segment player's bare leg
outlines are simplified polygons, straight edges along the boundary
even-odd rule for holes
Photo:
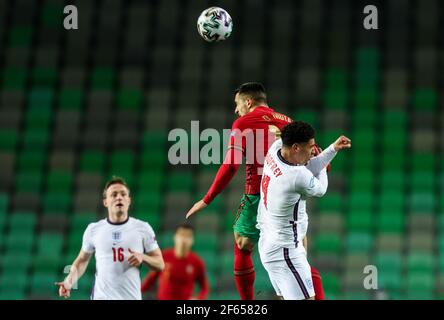
[[[252,259],[252,254],[255,244],[251,239],[242,236],[235,232],[234,235],[235,239],[234,252],[234,273],[236,286],[240,296],[241,300],[253,300],[254,296],[254,287],[255,273],[253,264]]]

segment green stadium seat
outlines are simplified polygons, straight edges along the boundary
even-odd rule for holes
[[[140,166],[142,171],[152,170],[154,169],[163,170],[164,167],[168,160],[167,159],[167,153],[165,152],[158,152],[147,150],[142,152],[141,161]]]
[[[66,215],[70,208],[71,202],[72,200],[70,192],[60,192],[56,191],[54,192],[47,192],[44,197],[44,213],[47,214],[62,215]]]
[[[132,205],[134,211],[139,213],[146,214],[159,214],[161,211],[163,203],[162,202],[163,198],[161,192],[147,191],[148,192],[142,191],[144,192],[137,192],[137,194],[134,194]]]
[[[379,205],[381,210],[390,210],[399,211],[403,209],[404,208],[406,196],[402,189],[402,187],[398,188],[400,189],[394,190],[390,190],[390,188],[389,188],[382,193],[379,200]]]
[[[0,192],[0,215],[1,215],[6,212],[8,208],[9,200],[8,195],[6,193]]]
[[[416,211],[434,211],[435,209],[436,203],[436,199],[434,194],[432,193],[420,192],[414,192],[416,193],[412,193],[409,200],[410,210],[415,212]]]
[[[47,146],[49,141],[49,134],[47,130],[43,129],[31,129],[26,131],[25,130],[23,137],[23,147],[27,149],[28,150],[35,150],[46,149]]]
[[[26,69],[14,67],[8,67],[8,66],[4,68],[3,75],[3,79],[2,83],[4,89],[24,89],[26,82],[27,76]]]
[[[5,293],[13,291],[18,291],[22,292],[26,290],[28,283],[29,280],[26,273],[15,273],[3,272],[1,277],[0,278],[0,292],[5,292]]]
[[[294,116],[292,120],[303,121],[313,126],[313,128],[317,129],[319,125],[319,118],[318,113],[314,111],[309,109],[308,110],[301,108],[300,110],[298,107],[298,110]]]
[[[17,145],[18,141],[18,136],[16,131],[10,130],[0,129],[0,151],[14,151]]]
[[[20,171],[41,171],[47,159],[47,153],[40,150],[38,151],[25,150],[20,153],[18,161]]]
[[[195,233],[194,249],[197,251],[208,250],[212,250],[216,252],[218,247],[218,238],[217,234],[199,231]]]
[[[194,185],[193,174],[190,172],[171,172],[168,178],[168,189],[171,191],[191,191]]]
[[[111,154],[110,165],[110,171],[113,172],[130,172],[133,170],[135,162],[135,157],[133,152],[129,151],[116,151]]]
[[[137,189],[141,192],[158,192],[162,191],[163,181],[165,180],[165,176],[163,172],[160,172],[156,170],[157,171],[148,171],[140,172],[142,173],[137,176]]]
[[[347,227],[349,231],[372,231],[374,222],[373,215],[373,211],[365,210],[354,210],[356,211],[349,212],[349,213],[346,218],[347,222]]]
[[[384,207],[378,216],[377,220],[378,232],[396,232],[400,233],[404,230],[405,224],[405,216],[402,211],[395,210],[391,209],[385,209]]]
[[[375,184],[375,176],[372,170],[352,170],[351,174],[349,181],[349,185],[351,191],[352,190],[369,193],[367,192],[372,192]],[[334,171],[334,167],[332,170]]]
[[[139,211],[134,211],[132,214],[130,211],[130,215],[136,218],[149,223],[155,232],[159,230],[160,230],[161,225],[162,221],[163,220],[161,215],[156,211],[152,211],[143,210]]]
[[[411,292],[430,292],[430,294],[433,290],[435,285],[434,276],[432,273],[426,272],[411,272],[407,274],[407,290]]]
[[[168,142],[168,136],[166,132],[158,131],[147,131],[143,133],[142,138],[142,146],[143,150],[150,151],[154,150],[158,151],[162,151],[166,149]]]
[[[434,90],[430,89],[423,88],[421,89],[416,89],[413,93],[413,105],[415,109],[415,110],[426,111],[431,111],[436,110],[437,100],[438,99],[437,94]]]
[[[52,171],[47,174],[47,180],[46,184],[48,193],[49,192],[62,192],[66,193],[70,192],[72,183],[72,175],[70,172],[60,171]]]
[[[340,292],[340,280],[337,274],[332,273],[328,272],[324,272],[322,275],[322,279],[323,287],[325,291],[336,295]]]
[[[99,172],[97,173],[103,172],[105,163],[105,157],[103,153],[99,151],[91,150],[87,150],[82,153],[80,159],[80,170],[86,172]]]
[[[372,210],[375,201],[374,200],[374,193],[370,192],[366,192],[356,191],[352,190],[350,194],[349,201],[349,208],[350,212],[353,212],[363,210]]]
[[[435,265],[435,258],[431,253],[419,252],[411,252],[407,257],[407,267],[409,272],[414,272],[433,273]]]
[[[23,253],[23,254],[31,252],[32,248],[34,244],[34,233],[24,232],[11,232],[6,236],[5,241],[6,251],[9,252],[16,252],[18,251]]]
[[[39,193],[42,185],[42,173],[39,171],[20,171],[17,176],[16,179],[16,192],[28,192]]]
[[[29,98],[29,108],[27,112],[27,117],[28,123],[32,124],[36,123],[38,124],[43,123],[45,127],[46,127],[53,115],[51,108],[54,100],[54,90],[46,88],[34,88],[30,91]]]
[[[368,128],[370,129],[363,129],[357,130],[353,133],[351,137],[350,137],[353,142],[353,151],[357,153],[362,157],[363,156],[362,152],[372,152],[374,149],[375,144],[376,140],[376,133],[374,129],[372,128]]]
[[[379,122],[379,113],[378,113],[374,110],[369,110],[357,108],[353,110],[352,119],[352,124],[353,130],[354,132],[358,132],[362,129],[366,132],[374,130],[374,128],[377,122]],[[352,139],[353,141],[353,148],[355,148],[356,144],[354,139]]]
[[[26,232],[33,233],[36,225],[37,225],[37,215],[31,212],[16,212],[10,215],[9,216],[9,226],[10,230],[12,230],[20,232]]]
[[[65,110],[81,110],[83,104],[84,98],[84,93],[82,90],[76,89],[62,89],[59,94],[59,99],[58,101],[60,109]]]
[[[409,181],[411,185],[411,189],[415,192],[428,192],[432,193],[434,190],[436,182],[435,175],[433,171],[426,171],[424,172],[413,172],[410,177]]]
[[[333,253],[331,254],[336,254],[340,253],[342,247],[342,243],[340,237],[336,234],[332,234],[322,233],[317,236],[314,240],[315,244],[315,249],[318,254],[323,254],[327,253],[328,254]]]
[[[212,273],[216,271],[218,266],[219,260],[217,256],[217,251],[212,249],[207,249],[201,248],[194,246],[193,252],[194,251],[203,261],[208,271],[208,273]]]
[[[57,70],[53,69],[54,68],[42,67],[37,67],[33,69],[32,76],[32,82],[34,86],[41,87],[52,87],[54,86],[57,79]]]
[[[346,89],[347,88],[338,88],[336,89],[328,89],[325,91],[324,100],[324,104],[326,109],[329,110],[344,110],[347,108],[348,102],[348,93]]]
[[[359,88],[355,91],[353,103],[360,108],[367,110],[371,110],[376,108],[376,106],[378,98],[377,93],[372,89],[361,89]]]
[[[112,89],[115,79],[115,73],[113,69],[111,68],[97,68],[92,71],[91,78],[91,85],[94,90],[107,89]]]
[[[342,69],[335,69],[331,68],[333,69],[328,69],[326,73],[326,87],[329,88],[334,89],[338,89],[347,88],[348,86],[347,71]]]
[[[334,211],[341,212],[343,211],[344,201],[344,196],[339,193],[334,192],[330,192],[327,197],[323,197],[318,200],[319,205],[319,209],[321,213],[324,211]]]
[[[408,158],[411,166],[411,170],[414,172],[421,171],[434,171],[436,167],[436,164],[437,160],[435,154],[431,153],[428,153],[416,152],[411,154]]]
[[[387,194],[387,198],[391,198],[392,192],[395,191],[402,193],[402,188],[404,187],[405,183],[405,174],[401,169],[401,168],[396,169],[398,170],[384,170],[381,175],[381,181],[380,179],[381,189],[385,192],[381,195],[383,196]],[[390,191],[390,195],[388,195],[389,193]]]
[[[35,257],[33,262],[34,270],[42,271],[47,272],[52,272],[63,271],[62,253],[63,241],[63,235],[55,233],[44,233],[39,235],[37,243],[37,253]]]
[[[401,290],[401,289],[403,285],[403,280],[402,274],[398,271],[388,271],[384,269],[382,269],[378,268],[378,287],[385,290],[396,291]]]
[[[130,89],[123,89],[118,92],[117,99],[117,105],[119,109],[126,110],[139,110],[141,106],[143,99],[142,93],[138,90]]]
[[[4,254],[3,253],[1,265],[2,269],[2,272],[7,274],[11,276],[18,274],[21,276],[26,275],[27,272],[34,258],[34,257],[30,252],[14,250],[11,249],[11,251]]]
[[[347,235],[346,243],[347,251],[348,252],[368,252],[372,250],[373,249],[374,241],[373,234],[369,232],[352,232]]]
[[[12,47],[27,47],[31,46],[32,42],[32,38],[33,30],[32,26],[28,26],[22,25],[23,26],[15,25],[17,26],[12,26],[10,33],[9,44]]]
[[[157,238],[159,246],[163,249],[172,248],[174,245],[174,232],[168,231],[169,232],[164,232],[162,233],[157,235]]]
[[[63,8],[61,4],[52,3],[48,3],[43,6],[42,11],[41,19],[43,26],[48,27],[55,27],[55,28],[59,27],[60,23],[63,19]]]
[[[57,297],[57,288],[54,284],[55,282],[60,281],[59,277],[54,273],[42,272],[38,271],[33,274],[31,278],[31,295],[38,297]]]
[[[375,257],[375,263],[378,269],[379,270],[383,270],[387,272],[399,273],[400,274],[402,269],[403,263],[403,259],[402,255],[398,252],[390,251],[386,251],[382,252],[378,252]]]

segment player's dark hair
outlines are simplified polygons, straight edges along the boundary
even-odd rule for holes
[[[194,227],[191,225],[187,223],[185,223],[178,225],[176,228],[175,232],[176,232],[180,229],[184,229],[191,230],[194,234]]]
[[[117,176],[113,176],[105,185],[103,192],[103,196],[104,200],[106,197],[106,193],[109,187],[115,184],[120,184],[125,186],[128,190],[128,192],[130,192],[129,188],[126,182],[123,178]]]
[[[287,147],[291,147],[294,143],[306,143],[315,136],[315,132],[312,126],[307,123],[300,121],[294,121],[284,127],[281,133],[281,137],[283,145]]]
[[[266,92],[264,87],[261,83],[255,82],[249,82],[243,84],[233,92],[235,94],[239,93],[241,95],[247,96],[256,102],[261,103],[266,103],[267,101],[267,97]]]

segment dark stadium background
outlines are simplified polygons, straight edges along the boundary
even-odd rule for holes
[[[190,130],[190,120],[200,120],[200,128],[229,129],[234,118],[233,89],[246,81],[261,81],[267,89],[271,107],[296,119],[307,121],[316,128],[318,142],[324,148],[342,132],[353,140],[353,148],[337,156],[332,165],[328,192],[323,199],[309,202],[309,260],[322,274],[326,299],[440,299],[444,297],[444,109],[442,100],[444,67],[444,5],[440,0],[338,1],[306,0],[302,1],[254,0],[247,1],[137,0],[68,1],[50,0],[0,0],[0,299],[58,299],[54,281],[63,279],[64,266],[71,263],[80,249],[82,234],[88,223],[106,217],[101,202],[101,191],[106,180],[115,174],[128,180],[134,200],[131,215],[150,222],[163,249],[171,245],[173,230],[194,202],[202,197],[211,183],[218,165],[169,165],[168,160],[168,132],[175,127]],[[195,249],[205,260],[211,285],[210,299],[237,299],[232,272],[232,223],[243,189],[244,173],[241,169],[226,191],[208,208],[192,219],[196,232]],[[231,14],[234,24],[232,36],[222,43],[206,43],[197,35],[196,22],[201,11],[213,5],[223,7]],[[271,299],[274,295],[266,273],[255,253],[257,299]],[[93,261],[71,298],[88,300],[94,273]],[[79,30],[63,29],[63,6],[75,4],[79,12]],[[379,30],[366,30],[363,26],[365,4],[376,4],[379,10]],[[364,290],[365,265],[378,267],[378,290]]]

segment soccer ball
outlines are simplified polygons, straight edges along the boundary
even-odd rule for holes
[[[231,34],[233,26],[232,19],[227,11],[219,7],[210,7],[202,12],[199,17],[197,23],[197,27],[198,31],[202,38],[208,42],[212,42],[221,41],[227,39]]]

